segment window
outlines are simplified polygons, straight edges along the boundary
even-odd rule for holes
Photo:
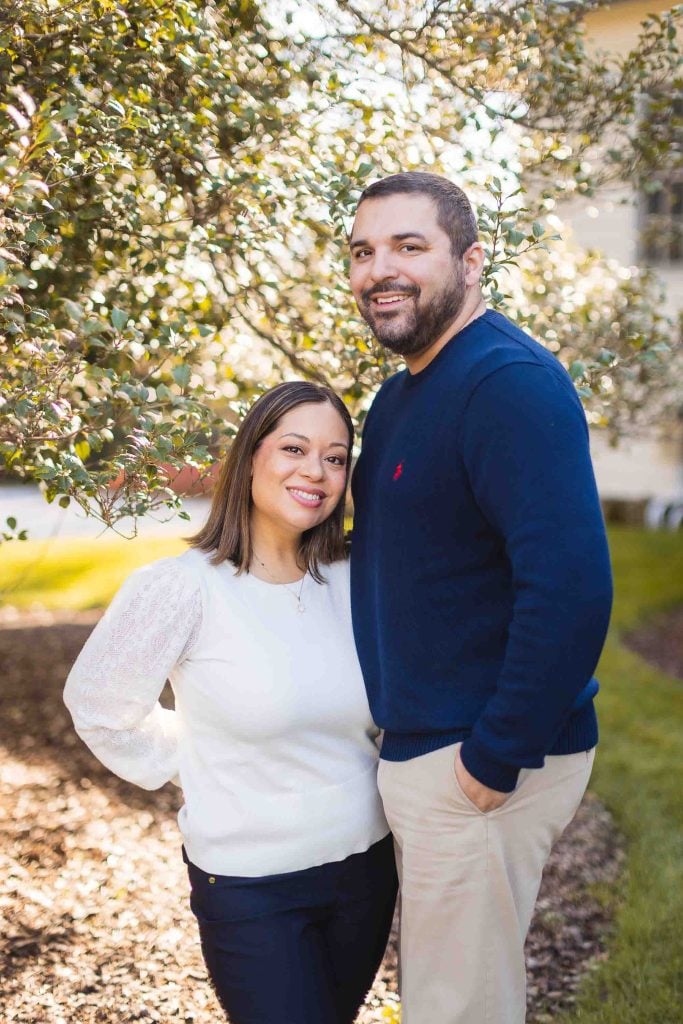
[[[670,169],[665,169],[655,174],[641,192],[639,210],[640,256],[646,263],[667,264],[683,262],[683,167],[681,163],[681,152],[683,148],[683,96],[678,96],[673,100],[660,97],[651,99],[646,114],[641,123],[641,132],[647,133],[645,144],[668,132],[670,141]]]
[[[642,258],[649,263],[671,263],[683,261],[683,172],[676,178],[661,178],[657,180],[658,190],[643,194],[641,205],[641,218],[640,237]]]

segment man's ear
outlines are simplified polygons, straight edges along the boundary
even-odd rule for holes
[[[467,286],[475,286],[479,283],[483,270],[485,259],[485,255],[483,247],[479,241],[475,242],[466,249],[462,256],[465,275],[465,282]]]

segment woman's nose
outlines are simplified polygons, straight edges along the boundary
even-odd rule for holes
[[[303,468],[304,475],[311,479],[320,479],[324,474],[324,464],[322,459],[320,456],[310,453],[307,457],[304,463]]]

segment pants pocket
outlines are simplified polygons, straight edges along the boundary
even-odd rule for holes
[[[463,805],[471,812],[486,818],[492,817],[509,806],[517,794],[519,786],[507,796],[507,798],[503,804],[496,808],[486,811],[481,810],[465,793],[458,779],[455,768],[456,757],[459,753],[462,743],[457,743],[454,747],[448,748],[451,752],[450,761],[450,775],[451,788],[455,790],[459,799],[459,802]]]

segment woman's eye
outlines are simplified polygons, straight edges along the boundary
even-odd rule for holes
[[[285,446],[283,450],[293,453],[298,453],[303,451],[299,446],[293,445]]]
[[[330,456],[328,460],[329,461],[338,466],[344,467],[346,464],[346,459],[343,457],[334,455],[336,456]]]

